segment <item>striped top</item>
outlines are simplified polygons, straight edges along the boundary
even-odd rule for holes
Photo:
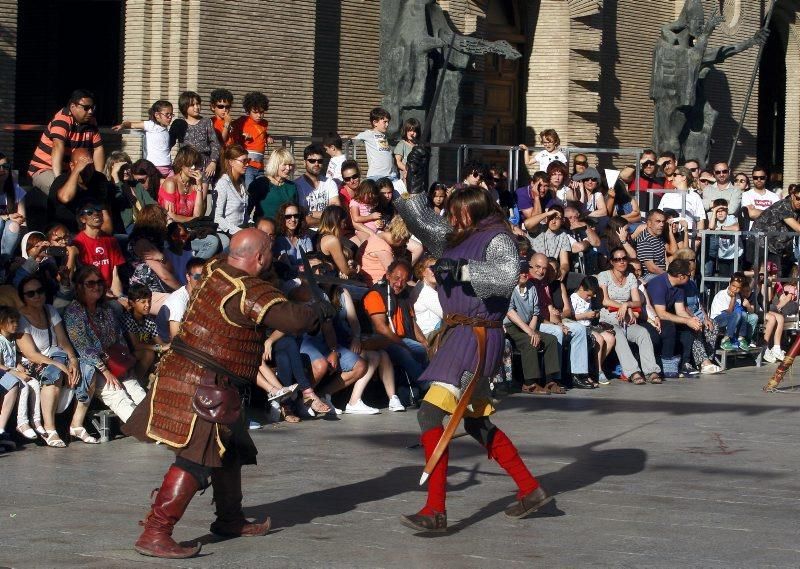
[[[93,153],[94,149],[102,145],[102,140],[94,117],[87,124],[77,124],[66,106],[57,113],[47,126],[40,139],[30,163],[29,172],[31,176],[40,171],[52,169],[52,159],[53,141],[57,139],[63,141],[65,146],[64,157],[64,172],[68,163],[73,149],[84,148]]]
[[[642,263],[643,275],[650,274],[644,261],[651,261],[659,268],[666,270],[666,255],[664,239],[658,236],[652,236],[648,230],[644,230],[635,241],[635,245],[637,257]]]

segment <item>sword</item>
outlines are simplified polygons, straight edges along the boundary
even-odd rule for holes
[[[462,393],[458,403],[451,416],[450,420],[427,463],[421,476],[419,484],[424,485],[449,444],[471,400],[472,393],[481,377],[485,363],[486,341],[486,327],[472,327],[478,346],[478,363],[472,378]]]

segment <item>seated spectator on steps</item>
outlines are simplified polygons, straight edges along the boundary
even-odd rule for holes
[[[186,284],[186,269],[188,261],[193,258],[193,253],[190,246],[191,237],[189,232],[184,225],[178,222],[172,222],[167,226],[166,233],[167,237],[164,250],[164,255],[172,267],[174,275],[182,286]]]
[[[639,226],[631,236],[635,243],[637,259],[642,263],[645,281],[664,273],[666,268],[666,243],[664,237],[664,228],[666,221],[666,216],[661,210],[653,209],[648,212],[645,225]]]
[[[354,270],[348,264],[343,253],[344,241],[343,233],[346,229],[349,222],[345,210],[339,206],[328,206],[323,212],[318,232],[317,249],[323,260],[335,266],[341,278],[353,278],[355,274]]]
[[[554,205],[547,209],[547,230],[541,233],[531,240],[532,248],[534,252],[543,254],[548,258],[553,258],[558,260],[562,272],[567,273],[570,269],[570,255],[574,241],[564,229],[564,208],[558,205]]]
[[[104,172],[109,181],[108,189],[110,206],[115,235],[127,234],[131,232],[138,213],[147,205],[157,204],[155,200],[140,182],[133,177],[131,160],[126,153],[119,151],[113,151],[109,157]]]
[[[569,316],[566,310],[560,312],[553,309],[553,299],[550,287],[550,281],[547,277],[549,268],[547,257],[539,252],[532,256],[531,267],[531,274],[538,298],[541,322],[539,326],[540,331],[555,336],[563,351],[565,336],[568,336],[572,377],[573,386],[583,389],[590,389],[595,387],[588,374],[589,357],[587,329],[576,321],[566,321],[561,319]]]
[[[137,361],[134,370],[135,377],[147,378],[158,356],[169,347],[169,341],[159,338],[155,318],[151,315],[151,308],[152,292],[145,285],[137,284],[130,287],[128,292],[129,308],[122,313],[122,323],[126,331],[127,337]]]
[[[226,147],[221,156],[223,173],[214,187],[217,194],[215,202],[214,221],[218,226],[217,235],[221,242],[223,250],[227,250],[230,242],[230,237],[248,224],[248,194],[244,174],[249,160],[247,151],[239,145],[234,145]]]
[[[675,350],[676,340],[680,341],[682,349],[678,369],[682,369],[683,364],[691,362],[691,351],[694,340],[695,334],[702,331],[704,324],[695,316],[686,310],[686,299],[684,287],[690,279],[693,271],[690,260],[678,259],[671,263],[666,273],[657,276],[647,282],[647,292],[661,324],[662,354],[662,359],[669,359],[675,357]]]
[[[7,259],[12,256],[21,237],[21,227],[26,221],[25,197],[26,193],[15,181],[11,173],[11,163],[4,153],[0,153],[0,258]]]
[[[285,203],[279,207],[276,219],[276,236],[274,240],[273,250],[274,260],[285,263],[296,270],[302,265],[301,249],[309,254],[313,249],[312,239],[308,233],[305,222],[306,217],[298,205],[291,203]]]
[[[710,317],[725,333],[721,343],[721,348],[726,351],[732,351],[739,348],[745,350],[750,348],[748,339],[752,334],[748,320],[748,314],[743,304],[744,299],[741,292],[747,278],[741,273],[735,273],[730,279],[728,287],[718,292],[713,299],[710,310]]]
[[[522,391],[526,393],[550,393],[565,394],[565,389],[560,385],[561,351],[556,336],[539,331],[539,302],[535,286],[530,279],[530,266],[527,260],[521,259],[519,281],[512,294],[509,309],[504,320],[505,331],[520,353],[523,371],[523,384]],[[543,354],[544,370],[542,370],[539,362],[540,354]]]
[[[192,258],[187,262],[184,276],[186,284],[170,294],[159,312],[157,320],[157,332],[159,337],[170,342],[178,333],[193,290],[198,286],[204,276],[203,269],[205,260],[198,258]]]
[[[298,194],[296,185],[291,178],[295,165],[294,158],[288,149],[280,148],[272,151],[265,168],[265,176],[256,178],[248,188],[249,198],[248,213],[254,210],[253,217],[256,221],[264,217],[275,218],[278,208],[284,203],[298,203]]]
[[[437,290],[438,284],[432,269],[437,260],[432,257],[424,257],[414,265],[414,274],[418,281],[419,293],[414,304],[414,310],[417,323],[426,338],[430,341],[435,333],[441,328],[444,316]]]
[[[404,249],[410,238],[410,234],[403,219],[397,214],[380,233],[370,235],[363,247],[360,263],[365,282],[371,285],[381,279],[386,273],[388,268],[396,259],[396,251]]]
[[[78,211],[78,220],[82,229],[75,237],[73,242],[80,252],[79,261],[84,265],[91,265],[98,269],[104,281],[103,292],[110,299],[119,298],[122,294],[122,285],[119,274],[118,268],[126,262],[116,239],[104,232],[102,228],[105,212],[100,204],[88,203]]]
[[[128,249],[132,257],[133,273],[129,280],[129,285],[138,284],[145,285],[152,293],[151,314],[156,315],[165,301],[168,295],[181,286],[179,281],[169,260],[163,251],[166,240],[166,214],[160,206],[152,205],[146,207],[140,212],[129,240]]]
[[[89,203],[99,205],[102,217],[100,226],[105,233],[110,234],[114,231],[108,204],[108,193],[107,180],[103,174],[95,170],[91,155],[86,149],[78,148],[73,151],[70,158],[69,171],[58,176],[53,182],[48,198],[48,208],[47,217],[50,222],[59,222],[68,227],[71,232],[75,233],[80,229],[76,220],[82,207]]]
[[[407,261],[400,259],[392,263],[386,273],[385,279],[376,283],[363,299],[363,304],[376,334],[363,343],[366,349],[375,350],[385,350],[396,368],[406,373],[411,383],[416,383],[427,364],[427,340],[417,324],[407,288],[407,283],[411,275],[411,267]]]
[[[106,282],[98,267],[87,265],[78,269],[75,274],[76,298],[65,310],[64,320],[70,340],[83,364],[90,365],[88,384],[94,384],[103,403],[120,418],[122,422],[126,422],[135,408],[145,397],[146,393],[132,373],[131,368],[117,377],[108,366],[121,351],[118,347],[127,347],[123,327],[118,319],[117,313],[107,306],[105,291]],[[85,438],[81,437],[84,442],[92,442]]]
[[[584,279],[577,290],[570,295],[570,300],[574,313],[574,319],[589,329],[591,345],[596,359],[598,374],[597,382],[601,384],[609,384],[603,370],[603,364],[606,358],[614,348],[616,341],[613,331],[597,326],[600,311],[594,309],[593,302],[595,291],[599,288],[597,280],[593,275]]]

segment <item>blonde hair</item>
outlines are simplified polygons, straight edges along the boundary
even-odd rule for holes
[[[280,167],[286,164],[294,165],[295,163],[294,157],[290,151],[284,148],[280,148],[272,152],[265,167],[265,176],[269,178],[276,178]]]
[[[410,238],[410,233],[404,221],[400,215],[395,215],[387,225],[385,229],[391,236],[394,241],[404,241]]]
[[[694,262],[696,259],[696,255],[694,251],[690,248],[682,248],[678,249],[674,255],[672,260],[685,260]]]

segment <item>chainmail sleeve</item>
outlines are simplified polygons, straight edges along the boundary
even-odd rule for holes
[[[466,267],[462,268],[462,280],[469,280],[476,295],[482,299],[493,297],[501,297],[510,298],[519,277],[519,254],[517,245],[512,236],[504,232],[497,235],[490,241],[487,248],[485,261],[469,261]]]
[[[447,236],[452,232],[452,228],[444,217],[436,214],[427,204],[427,197],[425,193],[411,195],[406,194],[392,203],[404,221],[410,233],[420,240],[427,250],[436,258],[441,258],[447,243]]]

